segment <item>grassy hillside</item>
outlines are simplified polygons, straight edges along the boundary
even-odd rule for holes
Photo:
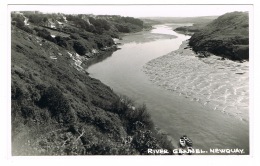
[[[249,59],[249,22],[248,13],[242,12],[233,12],[222,15],[203,28],[198,32],[194,33],[190,39],[189,43],[195,52],[202,52],[206,51],[217,55],[229,58],[233,60],[240,60]]]
[[[51,36],[51,31],[36,21],[28,23],[29,25],[24,24],[17,19],[15,23],[12,21],[11,40],[11,92],[12,98],[11,103],[12,141],[12,155],[73,155],[120,154],[147,154],[147,148],[162,148],[173,149],[171,143],[167,140],[166,135],[162,135],[155,129],[145,105],[141,106],[134,106],[133,102],[125,97],[120,97],[113,92],[110,88],[99,81],[88,76],[84,69],[82,64],[89,59],[89,50],[95,49],[102,53],[109,53],[108,47],[111,36],[107,30],[101,34],[94,32],[88,32],[75,24],[75,28],[81,28],[81,31],[73,33],[66,31],[66,27],[59,31],[54,28],[52,29],[55,33],[59,32],[60,39]],[[82,32],[90,36],[82,36]],[[47,20],[51,16],[46,16]],[[97,55],[92,52],[92,55]]]

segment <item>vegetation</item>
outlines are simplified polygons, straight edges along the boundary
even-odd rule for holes
[[[88,15],[67,15],[67,20],[71,21],[74,24],[88,32],[99,34],[102,34],[107,33],[110,31],[120,32],[124,33],[135,32],[142,30],[144,26],[142,21],[138,19],[131,17],[125,17],[117,16],[111,15],[113,16],[102,15],[95,18]]]
[[[194,24],[191,26],[184,26],[176,28],[173,30],[179,33],[181,33],[187,35],[192,35],[197,32],[198,32],[208,24],[209,23],[202,23],[198,24]]]
[[[133,102],[125,97],[119,97],[108,87],[99,81],[88,76],[86,72],[77,70],[68,52],[76,52],[83,56],[92,49],[100,49],[112,46],[114,43],[110,35],[112,26],[108,31],[104,28],[103,34],[89,32],[84,30],[78,31],[79,27],[75,26],[69,26],[57,35],[51,38],[51,30],[39,24],[32,23],[28,28],[33,29],[33,33],[29,33],[20,28],[17,24],[12,25],[11,53],[12,57],[11,77],[12,81],[11,86],[12,102],[11,100],[12,146],[12,155],[19,155],[117,155],[142,154],[147,154],[147,148],[165,148],[172,149],[172,146],[165,136],[155,129],[145,105],[136,108]],[[53,19],[56,15],[47,15],[43,18]],[[109,25],[113,21],[108,21]],[[51,58],[55,55],[55,59]]]
[[[195,52],[199,52],[206,51],[220,56],[229,58],[233,60],[249,60],[249,26],[248,13],[242,12],[233,12],[222,15],[203,28],[198,32],[195,33],[190,39],[189,45],[192,47]]]
[[[37,27],[33,29],[36,31],[37,36],[42,37],[42,38],[52,42],[56,43],[56,42],[55,38],[52,37],[50,32],[47,30],[43,28],[39,28]]]
[[[19,15],[13,15],[12,13],[12,25],[17,27],[27,32],[28,33],[33,33],[33,30],[30,28],[24,25],[26,24],[24,23],[25,19],[23,16]]]

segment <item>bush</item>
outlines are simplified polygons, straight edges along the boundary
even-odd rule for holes
[[[16,100],[21,101],[26,100],[30,100],[30,96],[26,88],[23,86],[19,84],[14,84],[13,86],[12,84],[11,91],[12,95],[10,96],[12,96],[12,100]]]
[[[95,43],[96,43],[98,48],[100,49],[106,47],[106,46],[109,47],[113,45],[114,45],[114,41],[113,40],[110,36],[106,35],[98,35],[100,36],[96,36],[94,39]]]
[[[131,133],[136,130],[136,128],[134,124],[137,122],[141,122],[144,126],[147,129],[151,129],[155,126],[154,125],[151,119],[150,115],[147,110],[145,105],[143,105],[139,107],[133,110],[134,109],[128,109],[125,116],[127,120],[128,124],[127,126],[127,130],[130,134]]]
[[[22,16],[18,15],[18,16],[12,18],[12,22],[13,21],[17,22],[15,23],[18,28],[20,28],[24,26],[25,25],[24,22],[24,18]]]
[[[12,85],[11,88],[11,96],[12,100],[18,100],[22,98],[24,94],[23,90],[18,86],[16,85]]]
[[[122,96],[119,98],[113,103],[112,104],[110,111],[118,114],[121,116],[121,115],[125,115],[128,110],[130,109],[129,107],[130,105],[134,105],[134,102],[130,99],[125,96]]]
[[[29,22],[36,24],[38,24],[42,23],[45,16],[42,14],[32,14],[34,15],[29,15]]]
[[[33,34],[33,30],[30,28],[26,26],[24,26],[19,29],[21,29],[28,33],[29,33]]]
[[[149,129],[149,130],[154,128],[154,125],[151,119],[151,117],[147,110],[146,106],[144,103],[143,105],[136,108],[132,106],[134,106],[134,102],[130,99],[124,96],[120,99],[116,100],[112,105],[110,110],[108,111],[116,113],[121,117],[122,121],[124,121],[127,132],[131,134],[137,130],[139,130],[135,124],[138,122],[139,123],[143,124],[145,129]]]
[[[142,154],[147,154],[148,147],[149,148],[154,149],[158,149],[162,148],[158,145],[157,141],[158,142],[156,138],[152,136],[152,132],[149,130],[140,130],[138,131],[134,134],[133,141],[132,141],[135,146],[136,150],[137,150]]]
[[[79,41],[74,41],[73,43],[73,47],[76,52],[80,55],[85,55],[87,52],[87,47],[85,47],[83,42]]]
[[[57,43],[54,37],[53,39],[51,36],[51,33],[47,30],[45,29],[35,28],[33,29],[37,32],[37,36],[41,37],[47,40],[52,42]]]
[[[39,101],[39,106],[48,108],[51,114],[51,116],[55,117],[58,121],[63,122],[61,121],[69,122],[73,122],[75,119],[74,115],[71,110],[70,107],[68,100],[66,99],[60,90],[55,87],[53,87],[51,86],[46,89],[43,95]]]
[[[68,39],[60,36],[56,36],[55,39],[58,45],[62,47],[67,48],[68,44],[67,41]]]
[[[95,36],[91,33],[84,31],[80,32],[79,33],[80,37],[81,37],[87,40],[94,38]]]
[[[34,118],[35,116],[34,108],[30,106],[22,106],[21,108],[22,116],[25,118]]]
[[[96,116],[94,120],[94,122],[95,126],[99,127],[102,131],[106,132],[110,132],[114,128],[113,123],[110,118],[109,118],[105,116],[101,116],[103,117]]]
[[[81,38],[78,33],[74,33],[70,35],[70,38],[75,39],[77,40]]]
[[[130,31],[131,30],[127,27],[129,26],[119,24],[115,24],[115,25],[119,32],[125,33],[129,33]]]
[[[152,133],[152,135],[155,139],[156,137],[157,142],[160,146],[160,147],[164,149],[168,149],[170,153],[171,152],[173,151],[171,150],[175,148],[174,147],[171,142],[168,138],[168,135],[165,133],[161,132],[157,130],[154,130]]]

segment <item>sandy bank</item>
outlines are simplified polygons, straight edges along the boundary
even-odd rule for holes
[[[249,91],[249,62],[240,63],[229,60],[220,60],[220,57],[212,55],[207,58],[198,58],[190,48],[187,48],[187,41],[185,41],[178,50],[158,58],[150,61],[143,67],[143,71],[148,75],[150,80],[157,85],[187,98],[193,101],[196,101],[207,107],[211,108],[211,110],[218,110],[228,115],[236,117],[243,121],[248,122]]]

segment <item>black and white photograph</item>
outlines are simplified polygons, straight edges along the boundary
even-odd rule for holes
[[[165,156],[190,158],[196,156],[252,156],[252,120],[253,116],[252,105],[252,62],[254,58],[253,45],[253,15],[254,9],[252,4],[116,4],[70,4],[62,5],[42,4],[38,5],[28,4],[10,4],[8,8],[8,23],[10,54],[10,125],[9,129],[10,137],[10,157],[21,156],[87,156]]]

